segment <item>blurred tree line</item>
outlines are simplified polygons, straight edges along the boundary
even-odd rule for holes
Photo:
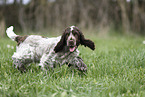
[[[0,29],[1,31],[5,30],[5,28],[11,25],[17,26],[16,27],[20,30],[24,32],[25,32],[29,31],[27,30],[40,31],[44,29],[59,28],[64,28],[71,25],[76,25],[82,28],[91,29],[105,29],[106,27],[110,27],[116,29],[122,29],[123,34],[124,33],[136,33],[143,34],[145,31],[145,0],[32,0],[27,4],[23,4],[23,0],[14,0],[13,4],[6,4],[7,0],[1,0],[3,1],[0,5]]]

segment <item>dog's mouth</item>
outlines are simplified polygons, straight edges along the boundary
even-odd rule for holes
[[[78,46],[71,46],[73,45],[69,46],[69,50],[70,52],[74,52],[77,47]]]

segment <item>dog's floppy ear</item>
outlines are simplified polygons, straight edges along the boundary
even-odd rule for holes
[[[79,30],[80,34],[80,44],[85,46],[86,48],[86,46],[93,50],[95,50],[95,46],[94,42],[88,39],[85,39],[85,38],[82,32]]]
[[[65,33],[64,31],[63,35],[62,35],[60,40],[55,47],[54,50],[56,53],[62,50],[65,44]]]

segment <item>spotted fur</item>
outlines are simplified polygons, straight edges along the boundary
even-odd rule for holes
[[[7,33],[8,37],[14,40],[18,43],[16,50],[13,55],[12,57],[14,66],[23,72],[26,71],[26,67],[29,66],[27,65],[33,62],[38,62],[40,67],[45,70],[53,69],[54,67],[61,66],[64,64],[67,64],[68,66],[72,66],[76,68],[81,71],[85,71],[87,70],[87,66],[79,56],[78,46],[81,44],[82,45],[87,46],[93,50],[95,49],[95,45],[94,44],[91,40],[85,39],[84,35],[82,33],[77,27],[73,26],[66,28],[62,35],[62,36],[50,38],[45,38],[41,36],[37,35],[22,36],[16,35],[13,31],[12,27],[7,29]]]

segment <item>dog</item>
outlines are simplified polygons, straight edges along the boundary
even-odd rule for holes
[[[86,46],[93,50],[95,50],[95,45],[93,41],[85,38],[83,34],[79,29],[79,28],[75,26],[67,27],[64,31],[62,35],[57,37],[47,38],[43,37],[39,35],[26,35],[24,36],[16,35],[13,30],[13,26],[7,28],[6,32],[8,37],[14,41],[18,42],[17,43],[16,50],[12,56],[13,63],[14,67],[19,69],[22,72],[26,72],[26,65],[27,67],[29,63],[35,62],[39,63],[39,66],[44,70],[48,70],[52,69],[57,66],[61,66],[65,64],[67,64],[69,67],[72,66],[77,69],[84,72],[87,71],[87,66],[79,56],[78,46],[80,45],[84,45],[86,48]]]

